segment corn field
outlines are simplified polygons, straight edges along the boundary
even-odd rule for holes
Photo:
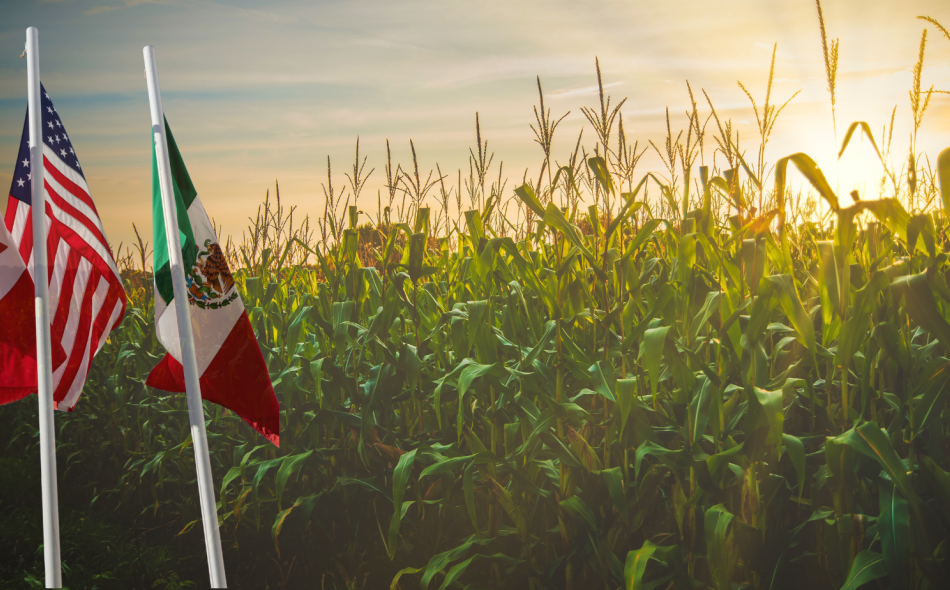
[[[950,150],[932,161],[913,146],[893,165],[890,134],[854,122],[842,137],[842,151],[859,136],[873,145],[884,166],[880,201],[838,194],[811,158],[802,152],[766,162],[766,143],[783,106],[770,101],[772,70],[764,104],[752,103],[761,134],[749,153],[706,95],[705,119],[690,87],[686,126],[657,143],[628,143],[621,108],[604,96],[584,114],[591,126],[562,166],[550,151],[556,126],[540,85],[533,132],[544,156],[538,175],[511,189],[478,130],[467,177],[420,171],[414,145],[411,165],[385,163],[386,187],[374,218],[354,206],[369,175],[358,151],[344,191],[334,187],[328,159],[325,214],[314,222],[269,195],[240,240],[228,241],[227,252],[281,405],[281,448],[274,448],[220,406],[205,405],[226,564],[234,588],[618,589],[946,588],[950,581],[950,285]],[[149,541],[189,555],[198,586],[206,573],[185,399],[145,387],[144,378],[164,353],[155,337],[147,241],[119,252],[130,299],[127,317],[96,359],[78,411],[57,418],[61,486],[85,511],[122,518]],[[26,401],[2,408],[5,454],[36,455],[36,403]],[[934,90],[920,88],[926,32],[910,97],[916,135]],[[143,587],[185,588],[191,584],[152,569]],[[645,149],[655,150],[667,169],[646,174],[637,167]],[[23,572],[39,565],[40,555],[22,547],[11,558]],[[832,102],[838,47],[825,52]],[[64,536],[67,585],[72,542]],[[85,587],[120,587],[105,577]]]

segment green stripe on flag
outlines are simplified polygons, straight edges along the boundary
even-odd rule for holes
[[[187,210],[196,197],[196,191],[185,166],[166,119],[165,125],[179,230],[179,243],[181,247],[185,271],[188,272],[195,264],[198,250],[195,241]],[[152,169],[153,197],[153,265],[157,290],[167,305],[174,297],[173,292],[163,211],[155,148],[153,140]]]

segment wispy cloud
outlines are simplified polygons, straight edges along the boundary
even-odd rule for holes
[[[548,95],[553,98],[563,98],[583,96],[598,94],[600,88],[596,85],[583,87],[555,90]],[[615,87],[624,84],[624,81],[618,81],[602,85],[604,89]]]
[[[84,11],[84,15],[91,16],[123,8],[126,6],[114,5],[99,5]]]
[[[86,16],[92,16],[125,8],[129,8],[145,4],[178,4],[173,0],[122,0],[120,3],[108,5],[97,5],[83,11]],[[73,1],[71,0],[43,0],[46,1]]]
[[[251,19],[257,21],[263,20],[277,24],[293,24],[301,22],[298,17],[265,10],[245,8],[211,1],[201,3],[203,4],[219,8],[242,18]],[[275,7],[278,3],[269,3]]]

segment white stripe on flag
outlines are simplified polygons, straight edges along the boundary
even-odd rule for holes
[[[34,259],[33,250],[31,249],[28,256],[27,260],[25,261],[27,269],[31,277],[35,279],[34,266]],[[52,226],[54,219],[48,214],[46,215],[48,228]],[[23,231],[29,232],[32,237],[32,226]],[[25,209],[32,210],[28,206],[21,205],[20,209]]]
[[[112,258],[111,254],[88,229],[85,225],[65,212],[49,199],[47,203],[50,207],[59,222],[77,234],[79,238],[86,242],[112,271],[118,281],[120,275]]]
[[[94,324],[103,305],[109,289],[109,282],[105,277],[101,277],[95,288],[92,303],[92,313],[89,318],[90,326],[86,341],[83,348],[84,352],[81,365],[62,402],[63,409],[71,408],[77,403],[87,376],[90,359],[94,353],[90,349]]]
[[[98,353],[102,348],[108,339],[112,330],[122,311],[122,304],[119,300],[114,307],[105,329],[102,334],[99,341],[95,352]]]
[[[22,241],[28,218],[30,207],[13,198],[10,203],[17,205],[12,231],[10,232],[16,244],[20,244]]]
[[[63,334],[62,346],[68,358],[71,354],[74,346],[79,322],[81,318],[81,309],[82,303],[92,269],[91,263],[86,259],[82,257],[77,271],[71,299],[68,303],[70,307],[66,325]],[[68,363],[64,362],[54,373],[54,384],[59,384]]]
[[[62,292],[62,284],[66,270],[66,266],[68,259],[70,248],[65,240],[59,239],[57,250],[54,262],[53,271],[49,286],[49,313],[51,320],[55,318],[61,292]]]
[[[100,220],[93,210],[82,200],[76,197],[64,187],[51,175],[45,178],[45,180],[53,191],[66,202],[71,205],[90,222],[90,224],[97,228],[104,237],[105,232]]]

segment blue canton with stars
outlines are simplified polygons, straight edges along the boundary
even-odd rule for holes
[[[84,177],[78,158],[56,110],[45,88],[41,84],[41,99],[43,143],[55,152],[65,164]],[[11,196],[29,205],[32,204],[30,184],[29,115],[27,111],[20,146],[10,191]]]

